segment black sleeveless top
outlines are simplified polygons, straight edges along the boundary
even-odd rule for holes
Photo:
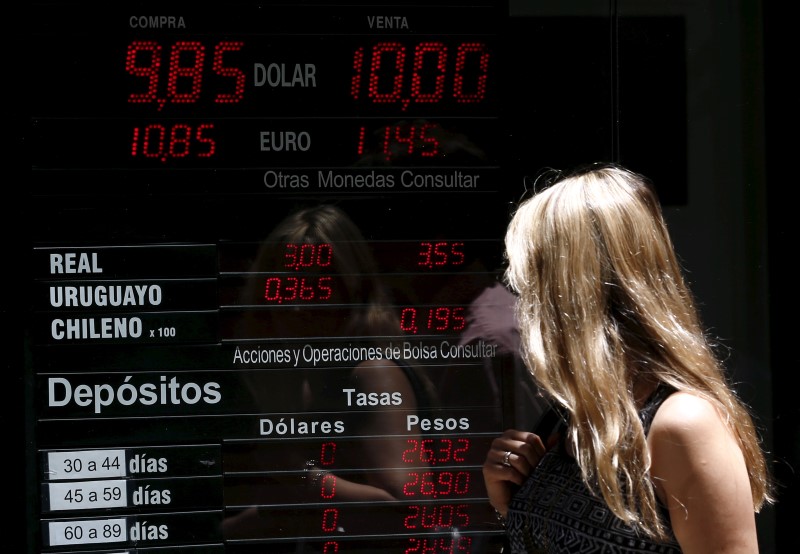
[[[507,537],[511,553],[516,554],[539,552],[556,553],[651,554],[681,554],[681,549],[669,529],[670,539],[664,543],[639,534],[612,513],[601,496],[593,494],[585,484],[576,460],[560,447],[552,447],[544,456],[511,500],[507,516]],[[646,434],[657,409],[674,390],[661,385],[654,393],[639,414]],[[669,527],[669,517],[663,508],[664,521]]]

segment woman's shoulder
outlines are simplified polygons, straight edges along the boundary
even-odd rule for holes
[[[667,397],[656,412],[647,438],[651,453],[653,468],[656,473],[670,474],[674,477],[684,472],[713,472],[732,457],[741,458],[738,443],[720,411],[712,401],[696,393],[677,391]]]
[[[651,458],[650,472],[659,500],[668,508],[674,533],[685,551],[716,552],[755,552],[755,526],[751,491],[747,468],[741,449],[721,410],[710,400],[696,393],[679,391],[670,395],[657,410],[647,440]]]
[[[706,433],[710,431],[721,430],[724,426],[724,420],[716,407],[710,400],[696,393],[683,391],[675,391],[664,399],[656,411],[650,431],[651,435],[667,434],[671,436],[678,437],[686,435],[690,438],[699,433]]]

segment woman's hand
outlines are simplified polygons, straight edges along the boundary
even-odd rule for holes
[[[513,485],[520,486],[539,461],[546,451],[540,436],[530,432],[509,429],[493,441],[483,465],[483,474],[490,504],[505,518],[514,489]]]

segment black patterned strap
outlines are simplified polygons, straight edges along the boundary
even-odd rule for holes
[[[661,405],[671,394],[675,392],[675,389],[665,384],[661,384],[657,388],[651,395],[646,402],[645,405],[639,413],[645,434],[648,433],[656,412]]]

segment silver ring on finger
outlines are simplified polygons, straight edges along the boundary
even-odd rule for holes
[[[510,451],[506,451],[503,460],[502,465],[506,467],[511,467],[510,456],[513,453]]]

